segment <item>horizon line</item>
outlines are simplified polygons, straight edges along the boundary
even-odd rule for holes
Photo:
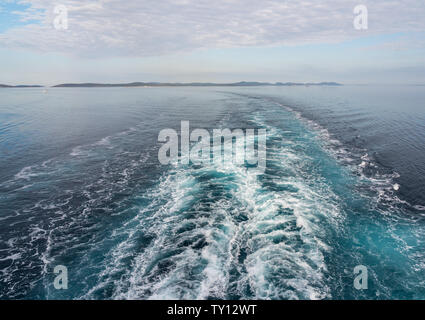
[[[425,86],[425,83],[352,83],[346,84],[332,81],[312,82],[290,82],[292,81],[283,82],[279,81],[275,82],[249,81],[225,82],[201,82],[197,81],[189,82],[171,82],[149,81],[135,81],[131,82],[106,83],[96,82],[66,82],[53,85],[31,84],[23,84],[15,85],[0,83],[0,88],[55,88],[90,87],[157,87],[161,86],[166,87],[189,86],[344,86],[349,85],[358,86],[381,85],[390,85],[421,86]]]

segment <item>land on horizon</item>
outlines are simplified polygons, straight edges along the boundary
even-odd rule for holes
[[[177,82],[173,83],[163,82],[142,82],[120,83],[67,83],[55,85],[50,87],[170,87],[193,86],[203,87],[210,86],[342,86],[342,84],[335,82],[302,83],[298,82],[277,82],[273,83],[267,82],[254,82],[240,81],[242,82],[226,83],[202,82],[179,83]],[[18,88],[41,87],[48,87],[41,85],[15,85],[17,86],[0,84],[0,88]]]
[[[23,88],[40,87],[45,87],[42,85],[10,85],[0,84],[0,88]]]

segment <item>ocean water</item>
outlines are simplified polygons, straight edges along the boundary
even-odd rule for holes
[[[335,87],[82,88],[30,89],[0,89],[0,299],[10,299],[425,299],[425,86],[343,86]],[[166,128],[180,129],[181,120],[189,120],[191,128],[267,128],[267,166],[264,173],[248,170],[247,166],[229,163],[219,166],[179,165],[161,165],[158,160],[158,132]],[[68,290],[54,289],[54,268],[57,264],[68,267]],[[368,271],[368,288],[360,291],[354,287],[354,267],[364,265]]]

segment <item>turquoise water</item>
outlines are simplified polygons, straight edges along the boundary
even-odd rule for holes
[[[3,89],[0,94],[0,298],[57,299],[378,299],[425,299],[424,143],[425,111],[425,87],[344,87],[198,88],[167,88],[49,89],[47,94],[41,89]],[[248,170],[247,166],[230,163],[221,166],[161,165],[158,160],[158,132],[166,128],[179,129],[181,120],[189,120],[192,128],[263,128],[267,129],[267,165],[264,173]],[[65,265],[68,269],[70,287],[66,290],[56,290],[53,285],[55,265]],[[368,268],[368,290],[355,290],[353,268],[362,264]]]

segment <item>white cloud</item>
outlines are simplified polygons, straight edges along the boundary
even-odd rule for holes
[[[42,23],[17,27],[0,34],[0,46],[8,48],[28,48],[46,52],[62,52],[82,56],[124,56],[128,55],[141,56],[156,55],[203,48],[215,48],[245,46],[267,46],[338,42],[352,38],[366,35],[413,31],[425,31],[425,2],[414,0],[376,0],[372,1],[310,0],[289,0],[285,1],[269,0],[262,1],[254,0],[142,0],[134,1],[108,0],[93,1],[88,0],[21,0],[20,3],[31,4],[28,9],[20,13],[26,21],[37,20]],[[353,29],[353,8],[360,3],[365,4],[369,11],[369,28],[366,32]],[[53,29],[54,7],[58,4],[66,5],[69,11],[69,29],[65,31]]]

